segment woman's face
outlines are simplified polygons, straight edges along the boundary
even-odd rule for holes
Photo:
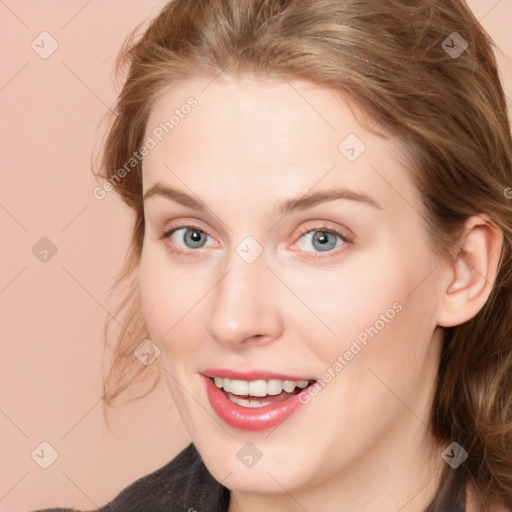
[[[412,471],[425,459],[429,406],[439,359],[440,333],[435,329],[442,288],[437,257],[430,251],[419,198],[396,142],[369,132],[358,123],[363,114],[338,93],[304,82],[266,82],[196,79],[180,84],[161,97],[152,109],[146,134],[149,150],[143,164],[144,205],[146,228],[140,267],[141,295],[151,339],[160,348],[163,374],[192,439],[214,477],[230,488],[245,492],[270,493],[294,492],[370,471]],[[296,394],[314,380],[316,384]]]

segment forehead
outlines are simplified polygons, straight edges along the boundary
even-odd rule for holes
[[[272,80],[256,80],[217,79],[208,81],[196,79],[181,83],[165,92],[154,104],[147,125],[148,132],[170,118],[175,111],[180,111],[191,97],[196,99],[198,105],[166,134],[164,144],[168,148],[182,148],[182,143],[191,138],[204,141],[194,152],[200,158],[200,148],[208,144],[210,158],[224,159],[226,148],[236,149],[243,147],[250,162],[268,164],[270,159],[287,157],[292,161],[311,156],[310,150],[313,145],[322,150],[322,154],[337,152],[340,137],[349,133],[362,130],[351,111],[352,106],[342,95],[332,90],[302,81],[289,82]]]
[[[261,200],[269,199],[269,184],[276,197],[303,193],[315,186],[331,187],[342,185],[367,191],[391,204],[401,195],[406,201],[417,202],[419,198],[408,173],[397,140],[372,133],[359,122],[370,128],[376,122],[340,92],[303,81],[276,81],[195,79],[184,82],[167,90],[154,104],[148,120],[146,136],[155,139],[156,145],[143,160],[143,186],[145,191],[157,182],[179,185],[178,176],[186,177],[186,184],[205,193],[240,196],[241,192],[248,192]],[[193,109],[185,106],[194,103]]]

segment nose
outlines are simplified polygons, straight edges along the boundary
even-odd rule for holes
[[[215,287],[210,299],[210,309],[207,328],[210,335],[219,343],[232,348],[242,348],[255,343],[260,344],[266,344],[280,337],[283,329],[283,320],[279,306],[277,286],[279,282],[267,267],[262,256],[252,264],[244,261],[235,253],[227,272]]]

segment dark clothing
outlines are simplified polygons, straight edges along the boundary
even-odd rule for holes
[[[137,480],[126,488],[112,501],[100,508],[100,512],[227,512],[230,498],[230,491],[219,483],[211,476],[193,444],[192,443],[171,461],[156,471]],[[437,504],[431,504],[425,512],[464,512],[465,508],[464,477],[463,471],[448,469],[447,477],[441,490]],[[74,508],[52,508],[33,512],[79,512]]]
[[[463,465],[455,469],[448,466],[445,469],[445,478],[437,497],[433,501],[424,512],[465,512],[466,490],[466,479],[465,468]]]
[[[209,473],[193,444],[190,444],[170,462],[153,472],[137,480],[122,491],[115,499],[99,509],[102,512],[227,512],[229,503],[230,491],[217,482]],[[75,509],[67,508],[54,508],[50,509],[40,510],[34,512],[79,512]]]

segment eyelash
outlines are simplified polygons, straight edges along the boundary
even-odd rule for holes
[[[337,230],[324,225],[320,225],[322,226],[305,227],[299,230],[298,239],[299,239],[306,234],[312,232],[323,232],[335,235],[341,239],[343,243],[341,246],[332,249],[332,250],[323,252],[319,251],[303,251],[308,254],[307,258],[313,258],[313,259],[334,257],[339,256],[340,253],[348,248],[347,246],[353,242],[348,237]]]
[[[192,230],[196,230],[201,232],[207,234],[203,229],[197,226],[189,224],[190,225],[183,225],[173,226],[168,229],[164,232],[160,238],[162,240],[167,241],[171,236],[174,232],[180,229],[187,228]],[[170,247],[171,251],[179,255],[186,255],[191,256],[193,252],[199,253],[205,248],[194,249],[196,250],[191,249],[187,251],[172,245],[168,244]]]
[[[343,241],[342,245],[331,250],[323,252],[319,251],[302,251],[308,253],[307,258],[313,258],[311,259],[334,257],[339,255],[343,251],[347,249],[347,245],[351,244],[352,240],[345,235],[336,230],[323,225],[319,226],[302,228],[299,232],[298,239],[310,232],[323,232],[335,235]],[[174,232],[185,228],[193,230],[197,230],[209,236],[203,229],[195,225],[187,225],[172,226],[161,235],[160,239],[166,241]],[[171,245],[170,247],[171,251],[179,255],[185,255],[189,256],[193,253],[201,253],[204,248],[185,250]]]

